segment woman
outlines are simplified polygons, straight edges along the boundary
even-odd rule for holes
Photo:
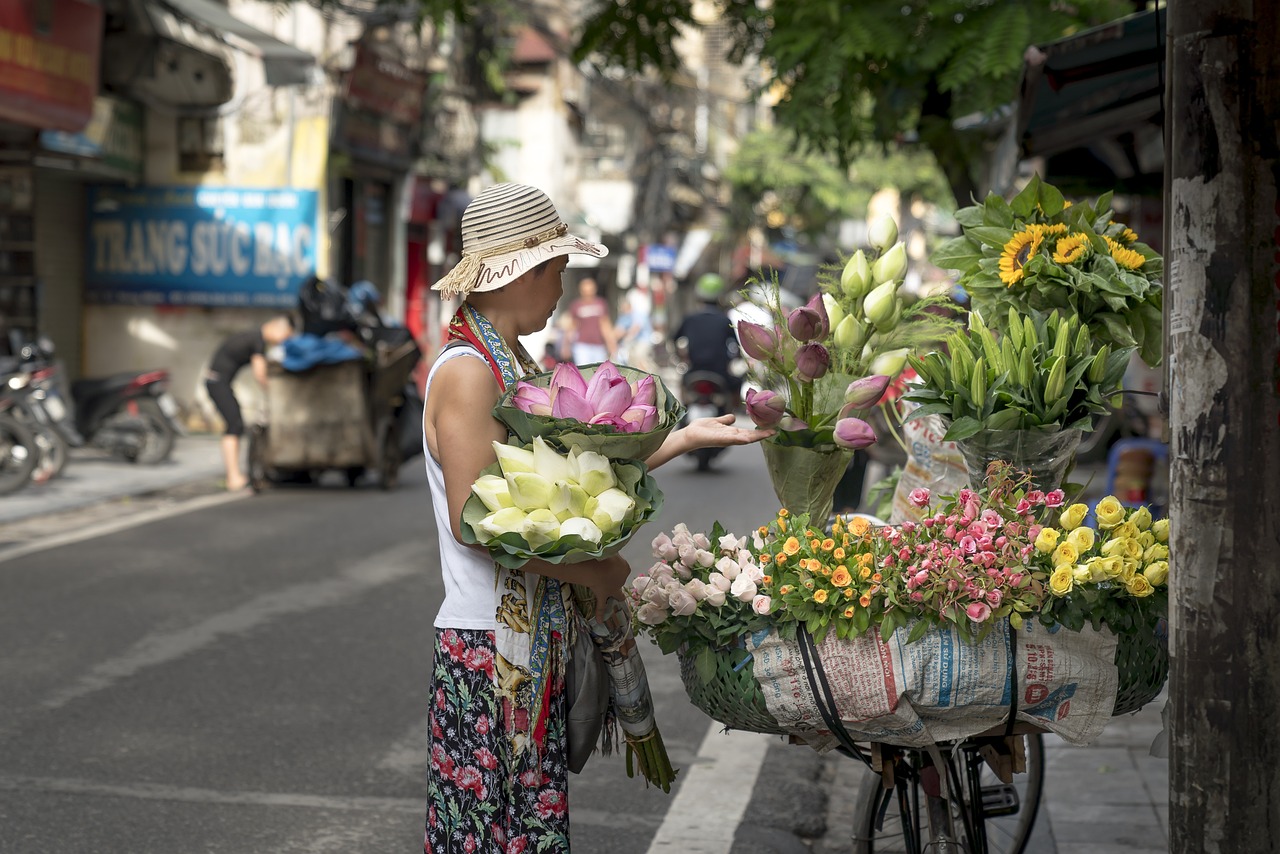
[[[533,561],[516,571],[497,568],[484,549],[461,543],[461,511],[481,470],[496,461],[491,443],[508,439],[505,427],[490,415],[503,390],[523,374],[538,370],[517,339],[544,327],[563,293],[562,278],[570,253],[605,256],[604,246],[570,235],[547,195],[526,185],[498,184],[475,197],[462,216],[463,253],[460,263],[433,288],[465,300],[450,324],[450,342],[433,365],[427,380],[424,428],[429,483],[439,538],[445,597],[435,621],[436,635],[431,691],[426,852],[568,852],[564,671],[567,583],[591,587],[599,604],[611,596],[619,600],[630,569],[621,556],[565,566]],[[769,433],[735,428],[728,417],[699,420],[672,434],[648,462],[651,468],[696,447],[747,444]]]

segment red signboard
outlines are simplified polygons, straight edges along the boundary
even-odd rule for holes
[[[0,118],[35,127],[75,132],[82,130],[91,118],[99,84],[100,53],[103,29],[103,9],[92,0],[0,0]]]
[[[422,104],[427,82],[426,76],[378,54],[375,50],[360,42],[356,47],[355,63],[347,75],[346,97],[349,104],[363,111],[387,117],[396,123],[415,131],[422,115]]]

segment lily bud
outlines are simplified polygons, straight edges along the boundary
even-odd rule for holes
[[[859,450],[877,442],[877,437],[871,425],[861,419],[849,417],[836,422],[833,433],[833,440],[840,447],[852,450]]]
[[[890,381],[890,377],[886,375],[872,375],[854,381],[847,387],[844,398],[846,404],[857,409],[866,409],[874,406],[879,403]]]
[[[841,290],[848,297],[856,298],[863,295],[871,281],[871,268],[865,254],[862,250],[857,250],[846,263],[841,276]]]
[[[505,478],[495,475],[483,475],[471,487],[472,492],[476,495],[491,513],[514,506]]]
[[[906,365],[906,359],[909,352],[908,348],[883,352],[875,358],[870,367],[871,371],[876,374],[883,374],[891,378],[896,378],[902,371]]]
[[[608,489],[616,486],[616,480],[609,460],[601,454],[590,451],[582,451],[577,458],[577,463],[579,471],[579,483],[589,495],[596,496]]]
[[[739,321],[737,328],[738,335],[742,349],[748,356],[759,361],[770,361],[777,356],[778,338],[775,331],[747,321]]]
[[[505,475],[509,493],[514,505],[522,510],[529,512],[539,509],[549,510],[554,497],[555,489],[553,482],[538,474],[526,472]]]
[[[568,518],[560,523],[560,537],[572,535],[577,536],[588,542],[598,544],[603,537],[603,532],[592,520],[581,516]]]
[[[864,302],[864,314],[871,323],[880,329],[892,318],[896,307],[896,299],[897,283],[893,281],[886,281],[873,289],[867,296]]]
[[[525,540],[531,548],[535,549],[559,538],[560,534],[560,526],[559,522],[549,509],[538,509],[530,512],[526,517],[522,533]]]
[[[835,328],[834,335],[834,342],[837,347],[843,350],[853,351],[862,347],[866,339],[866,329],[851,314],[843,318]]]
[[[905,274],[908,262],[905,245],[901,242],[897,243],[876,261],[872,269],[872,280],[876,283],[882,283],[901,280]]]
[[[511,402],[519,409],[527,413],[539,416],[551,416],[551,399],[547,390],[528,382],[521,381],[517,383],[516,391]]]
[[[803,382],[810,382],[815,381],[826,374],[830,365],[830,354],[825,347],[817,343],[809,343],[798,349],[796,356],[796,370],[797,378]]]
[[[846,315],[844,311],[835,297],[827,293],[822,293],[822,302],[827,315],[830,328],[836,329]]]
[[[569,463],[566,457],[552,448],[541,436],[535,436],[532,443],[532,452],[536,472],[542,476],[552,481],[567,481],[571,479],[571,471]]]
[[[495,441],[493,445],[499,464],[504,475],[520,472],[533,472],[537,471],[532,451]]]
[[[877,218],[870,224],[868,232],[868,239],[871,245],[883,252],[893,246],[898,236],[898,226],[892,217],[886,215]]]
[[[771,427],[777,425],[785,415],[786,401],[783,396],[768,390],[757,391],[749,389],[746,394],[745,403],[745,408],[748,415],[757,426],[764,427]]]
[[[525,512],[513,506],[500,510],[485,517],[477,522],[474,527],[481,540],[487,542],[507,533],[515,533],[522,534],[526,518]]]

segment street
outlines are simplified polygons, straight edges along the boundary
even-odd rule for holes
[[[434,531],[420,459],[403,467],[400,489],[387,493],[372,487],[285,487],[0,562],[0,684],[0,850],[8,854],[227,852],[389,852],[418,850],[424,797],[426,698],[433,619],[441,594]],[[570,786],[575,851],[644,854],[660,835],[680,832],[664,822],[712,724],[685,697],[676,662],[643,640],[659,722],[674,765],[684,771],[669,796],[625,775],[622,755],[595,756]],[[681,520],[698,530],[718,519],[736,533],[757,525],[777,508],[758,448],[728,449],[710,474],[697,474],[687,460],[676,460],[655,473],[667,499],[659,522],[641,531],[626,551],[635,573],[649,566],[648,542]],[[722,791],[698,791],[706,812],[743,815],[759,762],[738,776],[718,778]]]

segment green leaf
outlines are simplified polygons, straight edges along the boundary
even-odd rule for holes
[[[906,643],[909,644],[918,640],[924,636],[928,630],[930,625],[929,622],[923,619],[918,619],[910,631],[908,635]]]
[[[1013,230],[999,227],[981,226],[966,230],[966,234],[970,237],[979,241],[983,244],[994,248],[1001,249],[1006,245],[1013,236]]]
[[[964,271],[975,265],[982,259],[983,255],[979,246],[966,237],[961,236],[948,240],[939,246],[931,257],[931,263],[940,268]]]
[[[982,422],[975,418],[968,416],[963,416],[953,421],[943,438],[944,441],[956,441],[966,439],[980,432],[983,428]]]

